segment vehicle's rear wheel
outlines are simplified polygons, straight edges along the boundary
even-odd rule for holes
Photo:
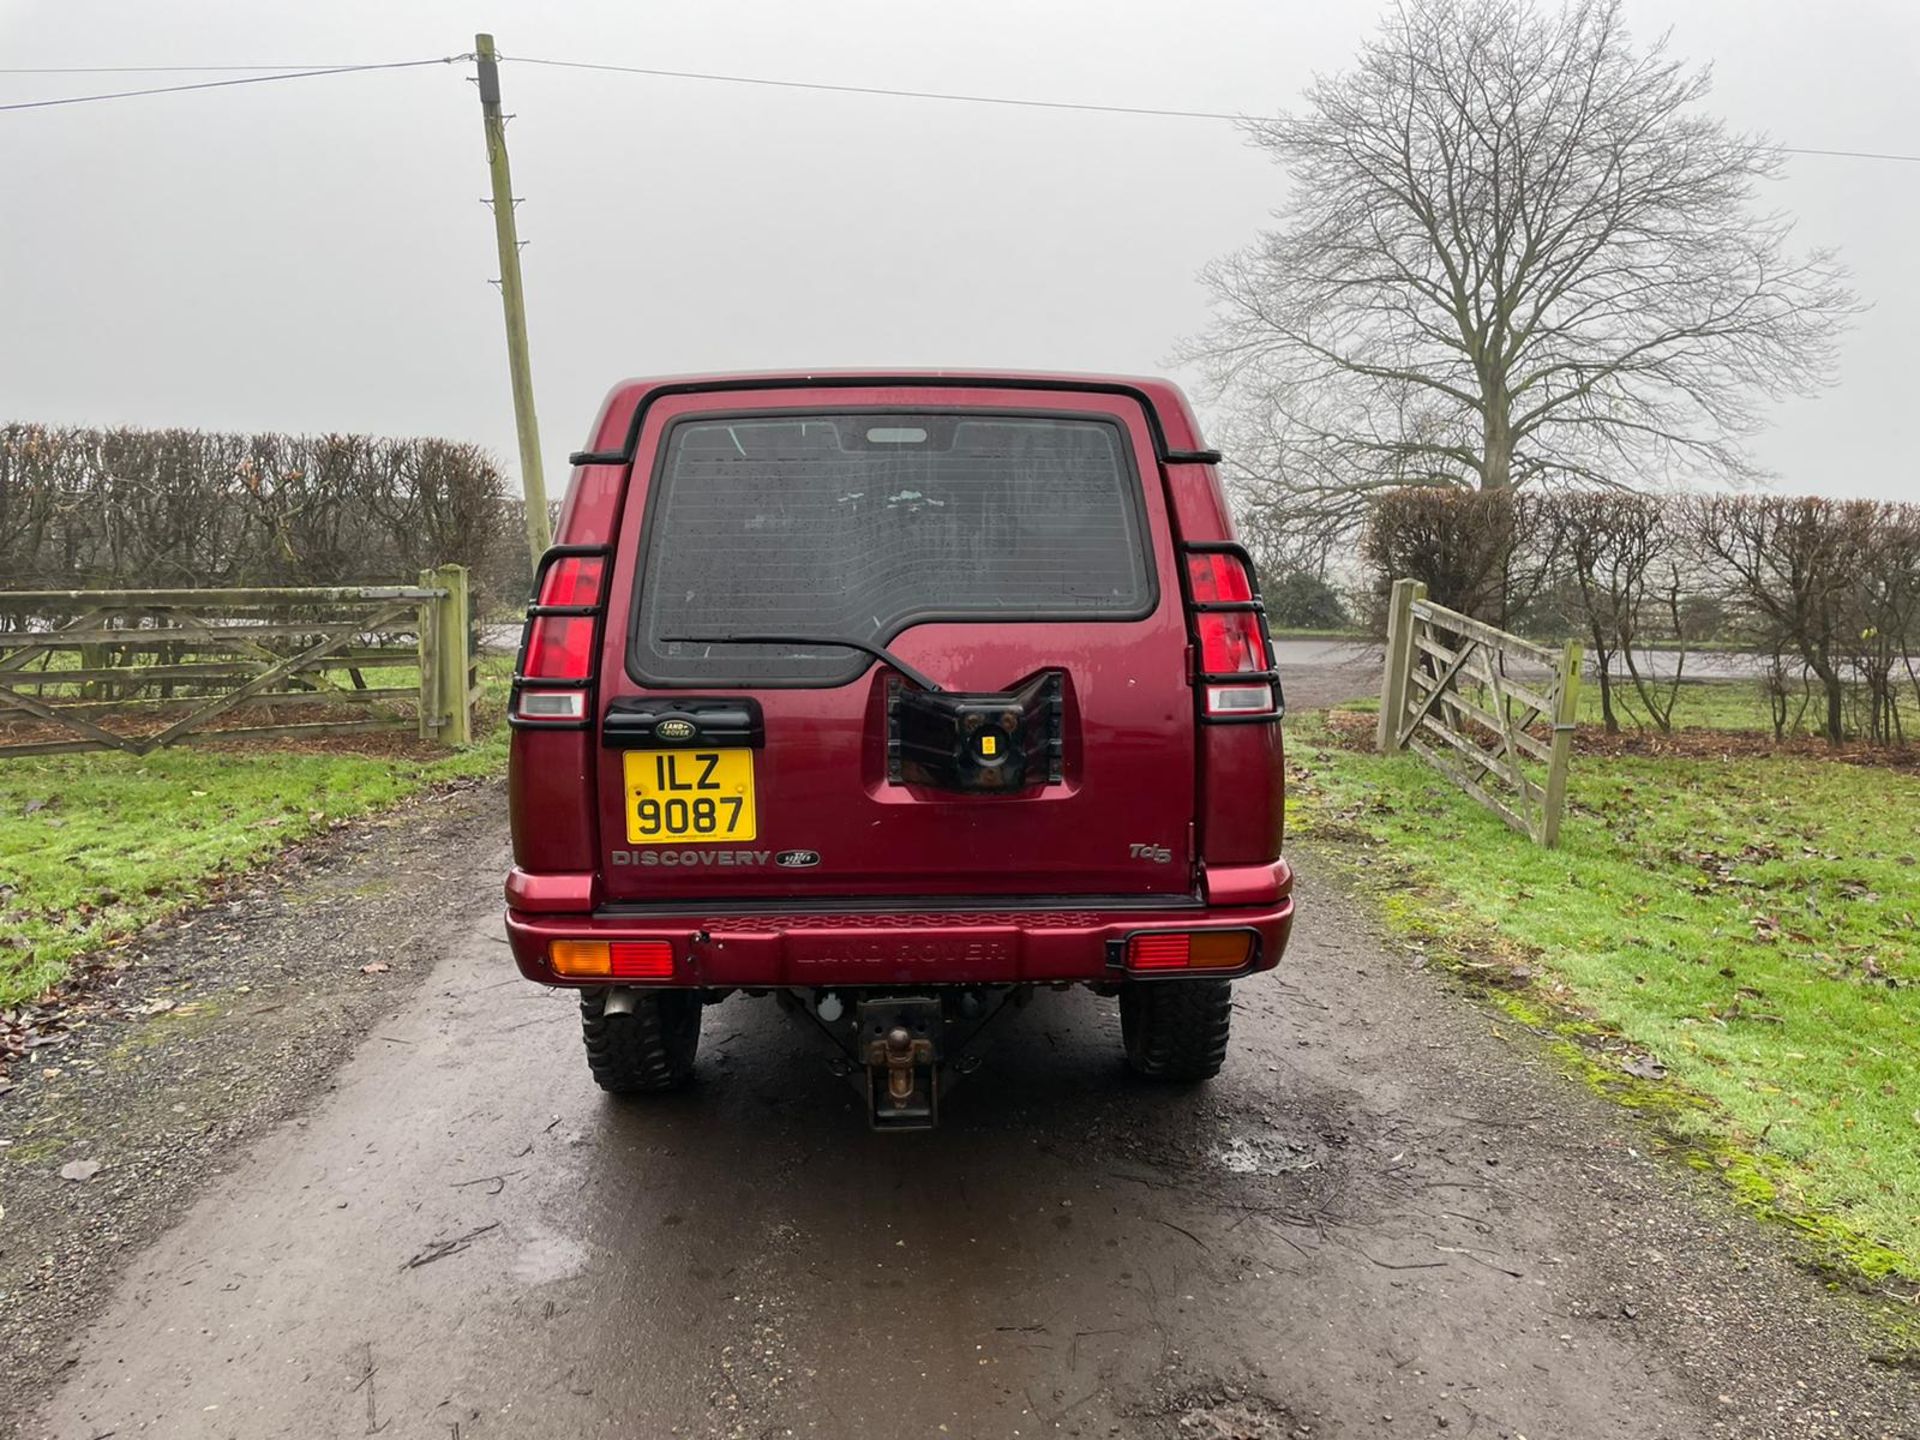
[[[608,990],[588,989],[581,991],[582,1030],[589,1067],[598,1086],[613,1094],[671,1091],[684,1086],[693,1074],[703,1007],[699,993],[691,991],[631,992],[631,1009],[607,1013]]]
[[[1231,1020],[1231,982],[1208,979],[1131,982],[1121,986],[1120,1005],[1122,1034],[1129,1066],[1141,1076],[1172,1081],[1198,1081],[1216,1076],[1225,1059]]]

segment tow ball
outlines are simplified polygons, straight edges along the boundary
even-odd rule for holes
[[[779,1005],[832,1047],[831,1069],[864,1095],[870,1128],[889,1132],[933,1129],[938,1119],[940,1093],[979,1068],[994,1020],[1023,1006],[1032,994],[1031,986],[955,988],[942,993],[859,995],[831,989],[774,991]]]
[[[926,1129],[936,1125],[939,1085],[937,1039],[944,1024],[941,1003],[936,999],[881,999],[860,1004],[858,1011],[859,1054],[865,1063],[870,1124],[876,1129]]]

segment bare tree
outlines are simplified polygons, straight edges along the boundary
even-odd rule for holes
[[[1904,744],[1905,733],[1900,704],[1903,673],[1920,690],[1920,579],[1920,506],[1884,504],[1873,507],[1863,544],[1864,562],[1858,582],[1859,625],[1850,632],[1849,665],[1864,689],[1868,739],[1881,744]]]
[[[1773,658],[1776,734],[1783,720],[1784,654],[1794,654],[1820,685],[1825,702],[1822,732],[1837,747],[1844,739],[1848,672],[1855,639],[1861,633],[1863,580],[1871,574],[1873,526],[1883,511],[1871,501],[1838,502],[1814,497],[1791,498],[1713,495],[1701,497],[1691,506],[1694,534],[1703,554],[1715,560],[1731,580],[1736,599],[1749,616],[1757,639]]]
[[[1615,663],[1623,664],[1642,709],[1660,732],[1671,732],[1674,706],[1685,674],[1687,631],[1683,609],[1687,594],[1683,556],[1670,505],[1655,497],[1615,491],[1586,491],[1554,496],[1548,508],[1560,536],[1566,573],[1579,599],[1578,610],[1591,644],[1591,657],[1599,682],[1604,726],[1608,733],[1619,732]],[[1670,668],[1663,678],[1654,662],[1654,647],[1661,640],[1672,646]]]
[[[1780,151],[1699,111],[1710,77],[1667,56],[1664,41],[1637,50],[1622,24],[1619,0],[1573,0],[1556,10],[1525,0],[1403,0],[1349,72],[1315,82],[1302,112],[1244,127],[1292,176],[1291,203],[1253,246],[1208,267],[1218,318],[1185,352],[1203,365],[1225,410],[1223,434],[1243,460],[1246,505],[1282,505],[1301,535],[1350,536],[1377,489],[1414,484],[1498,490],[1555,479],[1633,489],[1685,475],[1746,473],[1740,439],[1757,427],[1762,400],[1816,388],[1829,369],[1836,335],[1857,306],[1830,252],[1792,253],[1790,219],[1756,209],[1757,188],[1780,170]]]

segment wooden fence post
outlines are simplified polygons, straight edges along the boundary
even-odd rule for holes
[[[439,723],[434,733],[442,745],[465,746],[472,740],[470,675],[469,578],[466,566],[444,565],[422,574],[422,584],[446,591],[445,596],[433,603],[432,667],[434,672],[432,712]],[[427,710],[426,678],[427,668],[423,656],[422,677],[423,685],[422,710]]]
[[[1416,600],[1425,598],[1426,586],[1422,583],[1408,578],[1394,581],[1389,603],[1384,678],[1376,736],[1376,747],[1380,753],[1391,753],[1400,749],[1399,730],[1405,711],[1413,653],[1414,619],[1412,607]]]
[[[1568,782],[1571,745],[1577,716],[1583,651],[1580,643],[1569,641],[1564,646],[1558,668],[1553,719],[1553,730],[1543,802],[1541,843],[1548,848],[1557,847]]]
[[[436,740],[440,734],[442,707],[439,690],[439,617],[444,601],[438,597],[420,600],[417,611],[418,681],[418,733],[421,740]],[[419,575],[422,588],[435,587],[435,571],[425,570]]]

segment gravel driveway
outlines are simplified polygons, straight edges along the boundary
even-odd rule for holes
[[[145,937],[113,1004],[0,1102],[0,1428],[24,1437],[713,1436],[1578,1437],[1920,1436],[1920,1386],[1913,1371],[1869,1360],[1857,1309],[1791,1263],[1779,1237],[1729,1209],[1716,1187],[1648,1154],[1635,1121],[1558,1074],[1542,1043],[1381,943],[1311,850],[1300,852],[1302,921],[1282,969],[1239,984],[1231,1061],[1212,1087],[1167,1091],[1126,1077],[1112,1004],[1082,993],[1038,995],[928,1135],[874,1136],[818,1048],[769,1002],[736,997],[709,1011],[697,1084],[688,1094],[636,1105],[606,1099],[586,1079],[571,1000],[517,980],[500,933],[497,891],[506,856],[503,796],[492,785],[420,803],[303,851],[185,924]],[[58,1178],[75,1158],[101,1162],[90,1181]]]
[[[165,1014],[104,1023],[91,1095],[116,1118],[40,1161],[7,1160],[5,1373],[20,1435],[248,1437],[391,1433],[410,1436],[703,1435],[1702,1436],[1915,1435],[1912,1376],[1869,1363],[1849,1333],[1850,1313],[1708,1188],[1641,1154],[1632,1122],[1556,1076],[1537,1044],[1382,948],[1308,855],[1298,947],[1282,971],[1241,985],[1233,1059],[1215,1086],[1181,1093],[1135,1085],[1122,1073],[1113,1007],[1087,995],[1041,995],[928,1136],[874,1137],[810,1041],[766,1003],[736,998],[710,1012],[698,1087],[661,1104],[614,1104],[586,1082],[571,1003],[513,979],[494,911],[504,835],[497,793],[443,801],[425,848],[418,816],[151,946],[146,964],[178,977],[216,954],[325,955],[325,968],[235,990],[209,970],[192,1033]],[[7,1100],[10,1135],[82,1089],[35,1076]],[[91,1182],[61,1182],[56,1166],[82,1149],[104,1166]],[[99,1298],[105,1302],[78,1345],[48,1344]]]

